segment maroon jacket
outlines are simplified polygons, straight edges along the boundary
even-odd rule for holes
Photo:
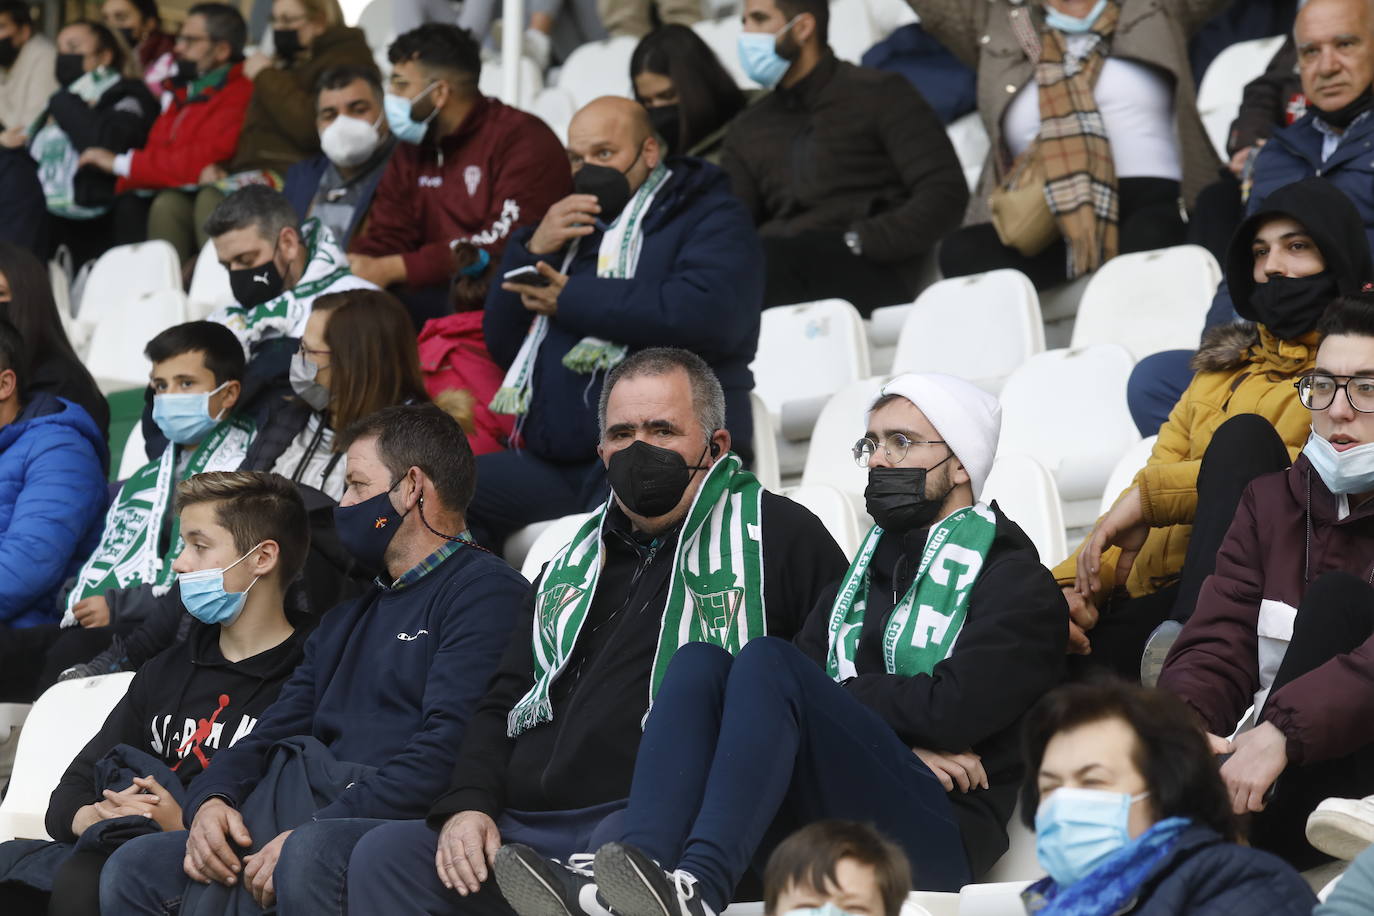
[[[363,232],[355,236],[349,250],[368,256],[403,255],[409,287],[447,285],[453,272],[449,243],[462,238],[488,250],[497,265],[511,231],[526,224],[537,224],[550,205],[572,192],[570,167],[565,150],[551,130],[540,119],[490,98],[480,96],[474,108],[455,131],[434,143],[428,140],[421,144],[398,143],[377,188]]]
[[[1283,628],[1274,624],[1299,606],[1307,584],[1325,572],[1342,571],[1369,580],[1374,576],[1374,502],[1367,502],[1340,521],[1337,517],[1338,498],[1330,492],[1304,455],[1288,471],[1260,476],[1247,488],[1218,555],[1215,573],[1204,582],[1196,608],[1169,655],[1157,685],[1181,697],[1201,715],[1212,734],[1230,735],[1259,688],[1259,628],[1271,634]],[[1290,762],[1308,764],[1346,756],[1371,742],[1370,722],[1374,722],[1374,641],[1373,637],[1351,653],[1334,658],[1270,694],[1263,717],[1286,735]]]

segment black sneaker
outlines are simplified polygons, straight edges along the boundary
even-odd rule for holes
[[[503,896],[519,916],[619,916],[601,899],[590,865],[593,856],[585,854],[571,856],[567,864],[546,858],[530,847],[520,844],[509,844],[499,848],[494,861],[494,871]]]
[[[603,846],[595,855],[595,871],[601,895],[617,912],[639,916],[718,916],[699,896],[696,877],[680,870],[666,872],[653,860],[631,845],[613,842]]]

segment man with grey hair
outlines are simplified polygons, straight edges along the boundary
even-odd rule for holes
[[[216,310],[209,319],[228,326],[248,351],[265,338],[300,338],[316,297],[359,288],[376,289],[373,284],[352,274],[347,258],[327,227],[312,218],[298,225],[296,212],[283,195],[262,185],[249,185],[226,197],[209,216],[204,229],[213,242],[219,262],[228,270],[235,304]]]
[[[595,847],[593,837],[616,836],[615,815],[625,808],[645,717],[672,655],[686,643],[705,642],[734,653],[752,638],[768,635],[790,640],[826,586],[841,577],[846,559],[815,515],[785,498],[764,491],[730,447],[721,386],[705,362],[683,349],[655,348],[632,354],[610,372],[602,398],[599,455],[607,468],[612,494],[543,570],[531,591],[500,668],[469,724],[448,793],[432,806],[427,821],[396,822],[369,832],[355,848],[349,866],[348,904],[353,912],[385,912],[403,898],[413,913],[509,913],[508,901],[490,878],[493,856],[502,843],[522,843],[554,858]]]

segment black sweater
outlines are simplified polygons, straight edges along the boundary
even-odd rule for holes
[[[532,645],[535,588],[529,594],[497,673],[472,718],[454,770],[450,791],[432,806],[428,820],[437,829],[450,814],[474,809],[495,817],[503,810],[564,810],[591,806],[628,797],[635,762],[677,533],[647,544],[631,532],[626,517],[617,509],[610,510],[604,564],[589,614],[568,665],[552,687],[553,720],[508,739],[507,714],[534,684]],[[842,576],[847,564],[842,553],[818,519],[806,509],[782,497],[765,492],[762,505],[764,588],[769,635],[793,638],[824,588]]]
[[[219,648],[219,627],[195,623],[190,638],[152,658],[134,678],[125,696],[113,709],[101,729],[70,764],[51,797],[46,817],[47,832],[58,841],[75,842],[70,826],[78,808],[102,800],[94,785],[95,764],[116,745],[128,744],[164,760],[185,786],[211,762],[215,754],[247,736],[302,658],[303,639],[297,632],[275,647],[235,663],[225,659]],[[206,735],[196,734],[210,722]]]
[[[160,113],[160,106],[141,79],[123,79],[105,91],[93,107],[68,90],[61,89],[52,96],[42,119],[51,116],[67,135],[74,148],[80,152],[92,147],[106,148],[118,153],[142,147],[152,126]],[[113,201],[116,177],[92,167],[86,167],[78,171],[73,185],[76,204],[93,207],[110,205]]]
[[[843,684],[852,696],[878,713],[909,746],[949,752],[973,751],[981,757],[990,789],[950,793],[975,879],[991,867],[1008,847],[1005,826],[1013,811],[1024,769],[1019,748],[1019,726],[1022,715],[1063,677],[1067,618],[1061,591],[1022,530],[993,504],[998,530],[971,595],[966,620],[950,656],[936,665],[931,674],[908,677],[886,674],[882,649],[883,634],[896,599],[909,589],[926,543],[928,528],[910,532],[903,538],[883,537],[870,566],[869,603],[855,659],[857,675]],[[836,581],[819,600],[796,644],[804,653],[824,665],[829,615],[840,583]]]

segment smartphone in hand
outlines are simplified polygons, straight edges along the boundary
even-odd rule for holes
[[[551,285],[551,281],[537,270],[536,266],[531,265],[518,268],[503,274],[503,282],[535,287],[547,287]]]

